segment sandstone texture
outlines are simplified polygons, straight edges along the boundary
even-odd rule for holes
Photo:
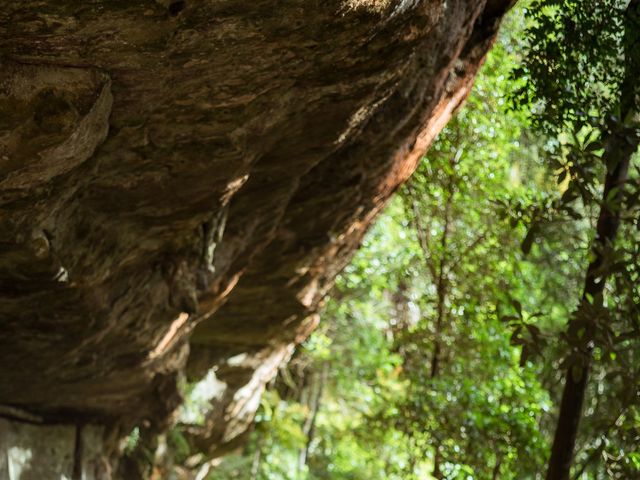
[[[136,425],[159,432],[167,427],[180,400],[177,384],[182,374],[197,380],[212,367],[223,388],[205,428],[195,433],[205,450],[222,453],[243,438],[265,384],[317,323],[317,308],[371,223],[395,189],[408,178],[431,141],[465,97],[511,0],[20,0],[2,0],[0,20],[0,416],[45,430],[56,428],[78,445],[77,432],[100,432],[106,450]]]

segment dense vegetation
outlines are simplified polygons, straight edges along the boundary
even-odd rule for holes
[[[640,178],[636,153],[640,131],[637,124],[640,69],[640,2],[633,0],[534,0],[513,10],[484,66],[466,106],[444,130],[408,185],[394,198],[335,287],[324,308],[320,328],[297,353],[264,398],[250,443],[242,453],[225,458],[208,476],[223,479],[535,479],[640,479]],[[180,453],[179,429],[169,438]]]

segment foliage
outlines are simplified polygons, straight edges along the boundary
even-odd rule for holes
[[[514,102],[527,110],[533,105],[532,113],[535,123],[552,134],[562,130],[567,124],[581,123],[588,119],[600,125],[606,119],[604,115],[616,101],[616,95],[623,78],[623,69],[619,60],[621,54],[620,33],[623,29],[624,0],[597,0],[586,2],[579,0],[533,0],[527,9],[527,15],[530,21],[526,37],[528,41],[526,52],[518,68],[514,69],[512,75],[520,85],[511,95]]]
[[[589,473],[596,476],[602,467],[611,478],[627,478],[638,474],[630,458],[634,458],[634,447],[628,441],[623,424],[628,411],[638,405],[636,368],[629,361],[629,350],[636,350],[639,330],[635,287],[630,280],[638,262],[632,253],[637,242],[637,181],[634,177],[634,157],[640,138],[638,76],[640,72],[640,3],[635,0],[599,0],[585,3],[572,0],[535,0],[529,13],[532,23],[528,30],[527,55],[515,75],[527,75],[526,81],[513,95],[514,102],[521,107],[534,105],[531,116],[538,131],[550,135],[548,156],[565,191],[554,209],[547,209],[548,217],[591,222],[588,260],[584,268],[584,290],[580,304],[568,318],[567,329],[561,336],[566,342],[563,370],[567,372],[548,471],[547,479],[568,478],[578,425],[582,415],[582,402],[586,402],[585,418],[578,436],[578,460],[582,464],[574,469],[576,477]],[[531,232],[540,224],[531,223]],[[626,379],[616,386],[618,377]],[[579,449],[586,443],[588,452]],[[604,461],[597,462],[600,453]]]

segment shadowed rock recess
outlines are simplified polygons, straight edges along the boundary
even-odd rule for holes
[[[111,478],[120,440],[136,426],[155,433],[167,428],[180,399],[176,382],[186,373],[191,380],[203,377],[212,367],[221,388],[205,426],[194,434],[203,449],[218,455],[239,442],[250,423],[264,385],[317,323],[317,306],[393,191],[411,174],[426,148],[467,94],[510,0],[87,0],[5,0],[0,11],[0,425],[0,478],[67,478]],[[43,447],[49,435],[58,439],[57,451]]]

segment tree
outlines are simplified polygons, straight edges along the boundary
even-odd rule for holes
[[[564,162],[559,161],[562,171],[559,181],[569,178],[569,185],[562,199],[565,212],[574,212],[569,205],[580,196],[586,210],[595,203],[599,210],[580,305],[569,321],[566,337],[571,350],[565,361],[565,381],[546,480],[567,480],[570,476],[572,461],[594,350],[610,343],[615,335],[607,309],[607,282],[619,268],[626,268],[616,249],[616,238],[626,215],[633,210],[637,196],[631,200],[626,193],[629,169],[640,139],[638,127],[638,93],[637,79],[640,74],[640,1],[621,2],[613,0],[589,2],[539,0],[533,3],[531,11],[535,24],[530,30],[529,56],[517,74],[524,74],[528,80],[515,97],[520,104],[535,103],[541,109],[535,116],[539,129],[558,135],[569,133],[573,138]],[[600,174],[602,179],[602,196],[598,200],[594,193]]]

